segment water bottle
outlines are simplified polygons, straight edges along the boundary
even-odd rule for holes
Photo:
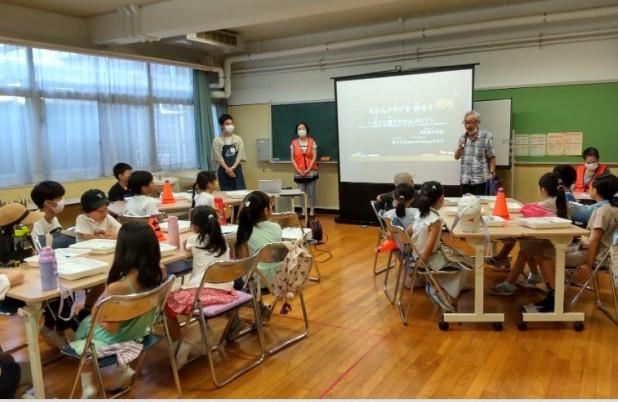
[[[39,254],[39,261],[41,281],[41,286],[44,291],[56,289],[58,287],[57,278],[57,263],[54,251],[51,247],[44,247]]]
[[[169,216],[167,221],[168,231],[168,242],[169,244],[178,248],[180,243],[178,217],[176,216]]]

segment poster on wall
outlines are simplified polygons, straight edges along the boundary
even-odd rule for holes
[[[530,139],[529,156],[545,156],[546,154],[547,138],[547,134],[530,134]]]
[[[556,156],[564,154],[564,133],[547,133],[547,155]]]
[[[565,132],[564,135],[564,155],[581,155],[583,146],[583,132]]]
[[[515,141],[514,150],[515,156],[528,156],[530,150],[529,145],[530,147],[530,136],[527,134],[515,134]]]

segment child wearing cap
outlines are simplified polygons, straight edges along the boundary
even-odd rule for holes
[[[125,197],[130,197],[134,195],[132,190],[128,187],[128,180],[132,172],[132,167],[126,163],[121,162],[114,165],[113,169],[113,173],[116,179],[117,179],[117,183],[112,186],[108,192],[108,197],[110,202],[124,201]]]
[[[78,241],[83,241],[97,238],[102,239],[115,239],[120,228],[121,224],[108,214],[108,207],[109,201],[104,192],[97,189],[92,189],[85,192],[81,198],[81,202],[83,214],[79,215],[76,220],[76,232]]]
[[[158,200],[150,196],[156,190],[153,181],[153,176],[150,172],[144,171],[134,171],[130,176],[128,182],[129,187],[134,194],[134,196],[128,200],[123,210],[122,214],[126,216],[144,216],[159,215],[158,204]]]

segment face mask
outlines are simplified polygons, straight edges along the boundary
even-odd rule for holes
[[[225,125],[224,128],[225,132],[229,134],[232,134],[234,132],[235,126],[233,125]]]
[[[56,215],[57,214],[61,213],[64,209],[64,199],[60,199],[62,200],[58,201],[56,206],[52,208],[52,209]]]
[[[598,163],[585,163],[586,170],[591,171],[593,171],[597,169],[599,165]]]
[[[307,134],[306,130],[301,130],[303,129],[299,130],[298,129],[297,135],[301,137],[305,137]]]

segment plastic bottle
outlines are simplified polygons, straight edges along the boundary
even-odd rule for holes
[[[41,288],[45,291],[55,289],[58,287],[57,276],[57,263],[54,251],[51,247],[45,247],[40,250],[39,256],[39,261],[41,281]]]
[[[176,216],[169,216],[167,221],[168,231],[168,242],[169,244],[178,248],[180,243],[178,217]]]

